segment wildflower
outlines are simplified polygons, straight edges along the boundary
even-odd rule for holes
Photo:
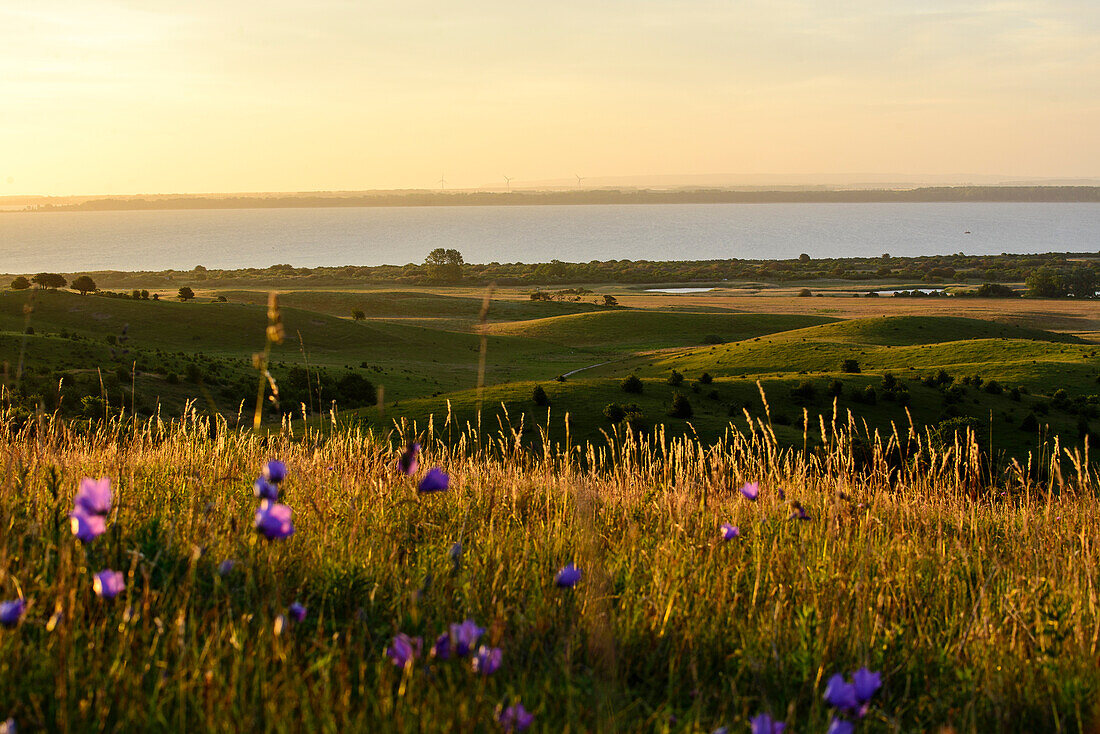
[[[93,576],[93,588],[95,593],[102,598],[107,599],[113,599],[126,588],[123,574],[118,571],[114,571],[108,568],[98,573]]]
[[[787,725],[784,722],[774,721],[769,713],[762,713],[750,720],[751,734],[781,734]]]
[[[502,657],[503,653],[501,648],[489,648],[483,645],[481,645],[472,661],[472,669],[476,672],[484,676],[490,675],[500,668],[502,661]]]
[[[296,622],[301,623],[307,617],[307,607],[295,600],[288,608],[288,612],[291,618]]]
[[[14,718],[10,718],[0,724],[0,734],[17,734],[17,726]]]
[[[97,514],[87,514],[82,508],[78,507],[70,514],[71,531],[78,540],[84,543],[90,542],[106,532],[106,522],[105,517]]]
[[[840,719],[834,717],[831,722],[826,734],[853,734],[854,730],[853,724],[847,721]]]
[[[449,476],[438,467],[434,467],[428,471],[426,475],[421,480],[418,486],[418,492],[423,493],[432,493],[447,490],[449,486]]]
[[[430,651],[432,657],[442,661],[449,660],[451,653],[451,635],[445,632],[438,636]]]
[[[720,527],[720,534],[723,540],[728,541],[740,536],[740,531],[738,526],[734,526],[728,523],[723,523]]]
[[[264,464],[262,471],[263,478],[272,483],[277,484],[281,483],[286,477],[287,471],[285,463],[275,460],[270,460]]]
[[[565,588],[572,588],[582,578],[582,572],[573,563],[569,563],[557,572],[555,579],[555,583],[558,587]]]
[[[418,443],[410,443],[399,459],[398,467],[400,472],[405,475],[410,476],[416,473],[419,465],[418,459],[421,448]]]
[[[294,533],[294,527],[291,520],[292,512],[288,506],[270,502],[264,499],[256,513],[254,524],[256,529],[269,540],[276,539],[285,539]]]
[[[473,619],[468,619],[461,623],[450,625],[450,637],[455,646],[455,654],[459,657],[464,657],[470,654],[480,637],[486,632],[485,628],[479,628]]]
[[[227,576],[235,567],[237,562],[232,559],[226,559],[219,564],[217,570],[220,576]]]
[[[277,501],[279,494],[279,490],[277,485],[269,481],[263,477],[258,477],[254,484],[254,492],[255,496],[264,500]]]
[[[741,494],[747,499],[754,501],[758,500],[759,492],[759,482],[746,482],[740,489]]]
[[[452,562],[457,567],[461,560],[463,549],[462,542],[455,542],[450,548],[448,552],[448,556]]]
[[[806,511],[804,507],[799,502],[792,502],[793,511],[789,519],[796,519],[802,521],[806,521],[811,520],[811,516]]]
[[[860,705],[856,695],[856,689],[854,685],[845,681],[841,674],[834,674],[827,683],[824,698],[828,704],[842,710],[855,710]]]
[[[727,726],[722,726],[715,729],[711,734],[729,734],[729,730]]]
[[[852,674],[852,679],[857,700],[863,705],[867,704],[874,695],[881,687],[881,674],[878,672],[871,672],[865,666]]]
[[[497,719],[504,731],[515,731],[520,732],[524,731],[533,723],[534,715],[526,710],[521,703],[517,703],[504,709]]]
[[[411,638],[403,633],[398,633],[393,639],[390,646],[386,651],[387,656],[398,668],[406,668],[420,655],[422,647],[422,641],[421,637]]]
[[[74,513],[80,511],[89,516],[105,516],[110,512],[112,499],[110,479],[105,477],[95,480],[85,476],[81,481],[74,502]]]
[[[0,625],[9,628],[16,626],[23,615],[25,611],[25,603],[23,599],[17,599],[0,603]]]

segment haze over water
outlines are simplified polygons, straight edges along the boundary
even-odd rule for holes
[[[431,248],[442,247],[459,249],[468,262],[525,262],[613,260],[787,259],[805,252],[815,258],[892,255],[1033,253],[1055,251],[1096,252],[1100,249],[1100,205],[1072,203],[931,203],[877,204],[721,204],[339,208],[23,213],[0,214],[0,272],[189,269],[199,264],[211,268],[265,267],[282,262],[301,267],[421,263]]]

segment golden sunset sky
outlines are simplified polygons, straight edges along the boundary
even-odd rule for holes
[[[961,174],[1045,177],[1100,177],[1100,2],[1093,0],[986,2],[927,0],[750,0],[491,2],[215,0],[140,1],[16,0],[0,5],[0,195],[333,190],[432,188],[444,173],[449,188],[501,186],[507,174],[518,184],[574,177],[775,173],[793,183],[820,174],[871,174],[934,178]]]

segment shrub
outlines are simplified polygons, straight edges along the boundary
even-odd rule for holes
[[[935,384],[939,386],[945,386],[953,384],[954,379],[946,370],[940,369],[936,374],[934,380]]]
[[[667,381],[669,385],[674,386],[678,386],[682,384],[684,379],[683,375],[676,370],[672,370],[672,371]]]
[[[844,386],[842,381],[834,379],[829,383],[828,392],[829,396],[834,397],[838,397],[842,395]]]
[[[686,397],[680,393],[676,393],[673,397],[672,402],[668,411],[668,415],[675,418],[685,419],[693,417],[693,409]]]
[[[1021,422],[1019,428],[1021,431],[1030,432],[1038,432],[1040,425],[1037,416],[1031,411]]]
[[[908,407],[911,403],[911,394],[906,390],[901,390],[894,393],[896,402],[900,407]]]
[[[192,362],[185,367],[185,379],[191,383],[197,383],[201,381],[203,376],[201,368],[196,363]]]
[[[541,385],[536,385],[532,391],[532,400],[536,406],[548,406],[550,403],[549,397]]]
[[[944,392],[944,401],[947,403],[954,403],[959,402],[966,396],[966,389],[961,385],[953,385]]]
[[[625,392],[633,394],[639,394],[643,392],[643,382],[634,374],[632,374],[620,382],[621,389]]]
[[[353,320],[357,321],[361,321],[365,319],[365,312],[361,309],[355,308],[357,309],[353,309],[351,313]]]
[[[875,388],[871,385],[867,385],[862,392],[863,394],[863,399],[866,404],[873,405],[877,404],[877,394]]]
[[[376,389],[371,381],[359,374],[352,372],[347,372],[336,383],[336,390],[340,397],[350,405],[364,405],[373,404],[377,399]]]
[[[841,371],[845,373],[860,373],[860,368],[857,360],[853,359],[844,359],[841,365]]]
[[[965,440],[968,432],[972,432],[977,437],[982,426],[978,420],[969,416],[961,416],[942,421],[937,426],[933,434],[940,444],[951,444],[957,439],[961,441]]]
[[[802,288],[797,295],[800,297],[810,297],[813,295],[810,289],[806,288]]]
[[[1021,390],[1017,387],[1013,387],[1009,392],[1010,399],[1016,402],[1020,402],[1021,398]]]
[[[897,385],[897,379],[892,373],[886,372],[882,378],[881,385],[884,390],[893,390]]]
[[[699,383],[706,385],[707,384],[711,384],[713,380],[712,376],[709,373],[705,372],[699,377]]]
[[[712,345],[723,344],[726,340],[722,337],[718,335],[714,334],[709,334],[703,337],[702,343],[708,345]]]
[[[625,418],[626,412],[621,404],[615,403],[608,403],[603,410],[603,414],[611,423],[619,423]]]
[[[1002,394],[1003,390],[1002,386],[995,380],[992,379],[985,383],[984,392],[989,394],[998,395]]]
[[[809,400],[813,398],[816,392],[815,387],[812,381],[804,380],[799,383],[796,387],[792,388],[791,393],[793,397]]]
[[[182,301],[187,301],[195,298],[194,290],[187,286],[183,286],[178,289],[177,297]]]
[[[17,276],[11,283],[11,288],[14,290],[22,290],[30,288],[31,284],[27,278],[23,276]]]
[[[708,392],[706,397],[711,400],[717,400],[721,397],[717,389],[713,389]]]
[[[165,381],[170,384],[174,385],[179,383],[180,379],[177,373],[173,372],[168,372],[165,377]]]
[[[218,295],[214,300],[215,302],[220,303],[227,303],[228,301],[227,297],[223,295]]]

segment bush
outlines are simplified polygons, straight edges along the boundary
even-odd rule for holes
[[[632,374],[620,382],[621,389],[625,392],[633,394],[641,394],[643,391],[643,382],[634,374]]]
[[[201,382],[203,375],[201,368],[196,363],[192,362],[187,364],[185,371],[185,379],[191,383],[197,383]]]
[[[355,308],[357,309],[353,309],[351,313],[353,320],[357,321],[361,321],[365,319],[365,312],[361,309]]]
[[[676,393],[673,397],[672,402],[668,411],[668,415],[675,418],[686,419],[693,417],[693,409],[686,397],[680,393]]]
[[[976,438],[982,426],[978,420],[969,416],[961,416],[942,421],[937,426],[933,434],[940,444],[951,444],[957,439],[961,441],[965,440],[968,432],[973,432]]]
[[[711,384],[713,380],[712,376],[709,373],[705,372],[699,377],[699,383],[706,385]]]
[[[377,394],[376,389],[372,382],[361,375],[353,372],[347,372],[336,383],[336,390],[341,398],[349,405],[367,405],[374,404],[377,400]]]
[[[908,407],[911,403],[911,394],[906,390],[902,390],[894,393],[896,403],[901,407]]]
[[[830,382],[828,389],[828,393],[830,397],[838,397],[842,395],[844,387],[843,382],[835,379]]]
[[[995,380],[992,379],[985,383],[984,392],[989,394],[998,395],[1002,394],[1003,390],[1002,386]]]
[[[954,379],[945,369],[941,369],[935,374],[934,381],[937,386],[945,386],[953,384]]]
[[[615,403],[608,403],[603,410],[603,415],[612,423],[619,423],[625,418],[626,412],[621,404]]]
[[[174,385],[179,383],[180,379],[177,373],[173,372],[168,372],[165,377],[166,383]]]
[[[1016,402],[1020,402],[1021,398],[1021,390],[1017,387],[1013,387],[1009,392],[1010,399]]]
[[[961,401],[966,395],[966,389],[961,385],[953,385],[944,392],[944,401],[947,403],[956,403]]]
[[[894,390],[897,385],[897,379],[892,373],[886,372],[883,376],[881,383],[882,388],[885,390]]]
[[[31,284],[27,278],[23,276],[17,276],[11,283],[11,288],[14,290],[22,290],[30,288]]]
[[[682,374],[673,369],[667,381],[669,385],[674,386],[680,386],[683,382],[684,378]]]
[[[860,373],[860,368],[857,360],[853,359],[844,359],[841,365],[841,371],[845,373]]]
[[[797,295],[800,297],[810,297],[813,295],[810,289],[806,288],[802,288]]]
[[[722,337],[718,335],[713,334],[709,334],[703,337],[702,343],[708,345],[712,345],[723,344],[726,340]]]
[[[195,298],[194,290],[187,286],[183,286],[178,289],[177,297],[182,301],[187,301]]]
[[[548,406],[550,403],[549,397],[541,385],[537,385],[533,388],[532,395],[532,400],[536,406]]]
[[[791,393],[793,397],[808,400],[813,399],[816,393],[815,387],[812,381],[804,380],[799,383],[796,387],[792,388]]]
[[[1019,428],[1022,431],[1034,433],[1038,431],[1040,426],[1037,416],[1031,411],[1021,422]]]
[[[873,405],[877,404],[877,394],[875,388],[871,385],[867,385],[862,392],[864,402],[869,405]]]

